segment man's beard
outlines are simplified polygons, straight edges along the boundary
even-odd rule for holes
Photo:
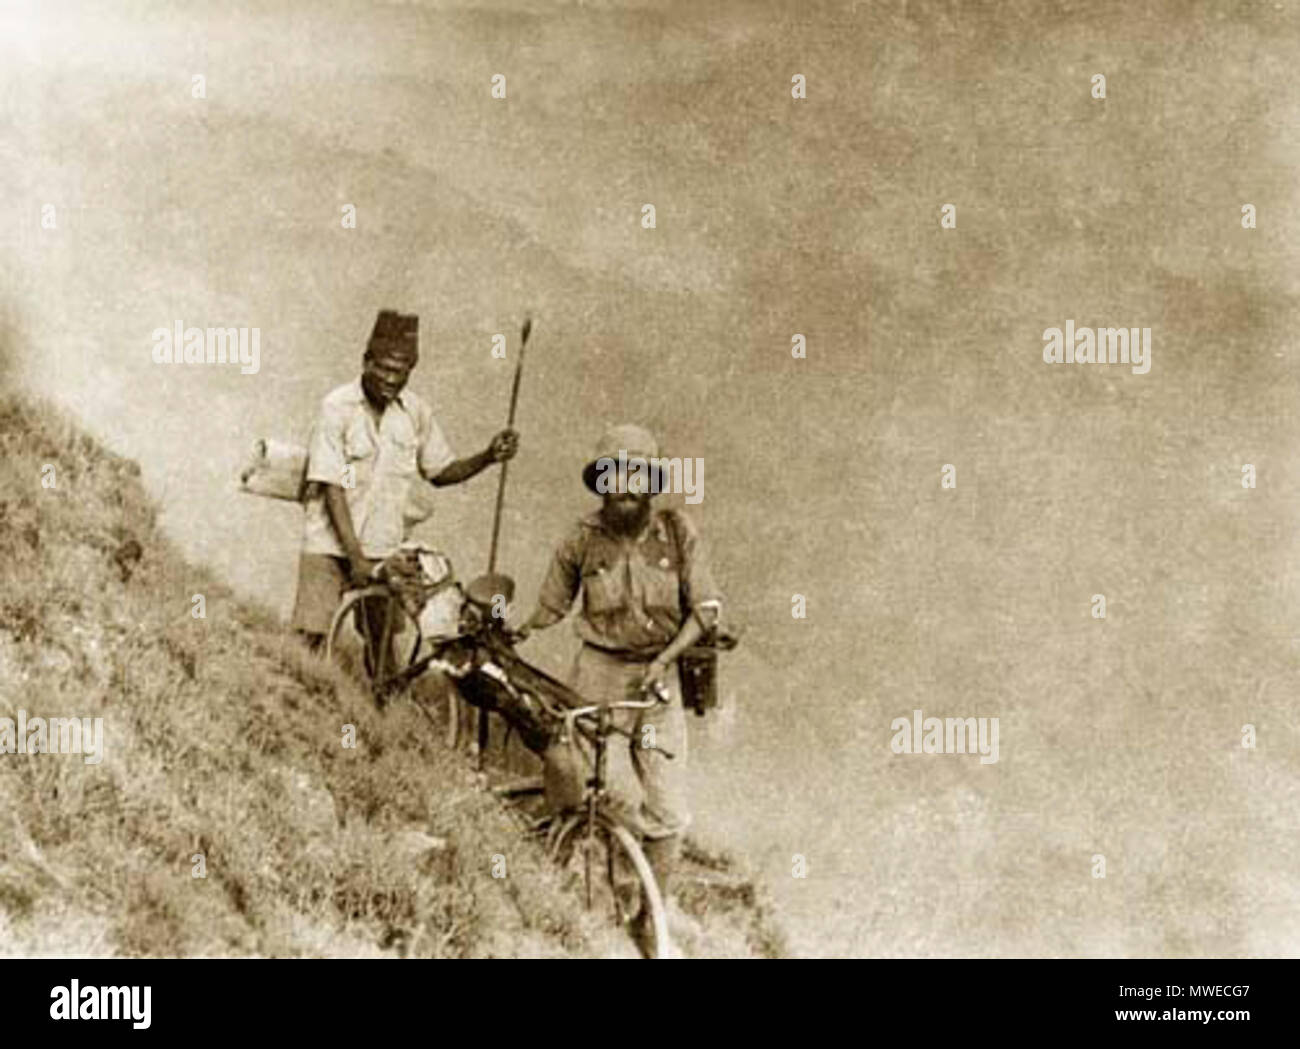
[[[634,501],[616,500],[607,500],[602,510],[603,519],[613,531],[626,535],[635,535],[643,529],[649,520],[651,506],[649,498],[641,498]]]

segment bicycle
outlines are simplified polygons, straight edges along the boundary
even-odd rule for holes
[[[515,652],[507,631],[487,617],[471,622],[470,630],[458,640],[444,644],[430,662],[456,682],[461,695],[472,705],[501,715],[532,752],[542,757],[556,744],[578,748],[578,736],[588,743],[591,752],[578,760],[590,762],[590,773],[583,776],[580,798],[564,808],[537,816],[527,813],[527,798],[546,800],[544,783],[535,778],[494,790],[519,818],[526,833],[543,840],[546,854],[563,869],[575,871],[582,882],[587,910],[604,910],[618,926],[626,926],[647,909],[641,946],[650,958],[666,957],[669,946],[665,904],[651,868],[635,835],[611,810],[607,778],[607,751],[611,735],[637,740],[633,733],[614,724],[616,710],[647,710],[670,699],[661,682],[641,691],[640,698],[605,704],[590,703],[575,690],[528,663]],[[665,748],[654,746],[669,759],[675,756]]]
[[[648,909],[642,948],[650,958],[665,957],[669,946],[665,906],[651,867],[634,833],[609,811],[610,798],[606,782],[608,741],[613,734],[635,739],[632,733],[612,723],[615,710],[647,710],[669,699],[663,685],[641,691],[642,698],[594,705],[570,687],[523,660],[515,651],[509,633],[491,611],[500,597],[513,597],[513,583],[506,575],[481,576],[460,592],[462,598],[457,635],[433,640],[424,637],[417,622],[387,582],[381,581],[347,592],[334,616],[326,651],[332,659],[351,621],[361,637],[367,676],[378,703],[389,702],[429,668],[438,669],[451,680],[448,740],[454,747],[459,723],[455,707],[460,698],[475,707],[499,714],[530,750],[541,757],[554,743],[577,746],[579,736],[591,746],[591,773],[584,778],[580,802],[559,811],[529,818],[520,799],[545,796],[544,786],[537,780],[495,791],[522,818],[526,832],[543,839],[547,855],[564,869],[578,868],[588,910],[599,908],[611,914],[616,925],[626,926]],[[410,650],[395,640],[409,632],[413,636]],[[654,747],[671,760],[674,754],[662,747]],[[379,602],[367,614],[365,602]]]
[[[365,682],[377,706],[381,708],[405,692],[432,662],[432,656],[420,657],[421,649],[431,640],[425,636],[418,618],[413,615],[392,582],[380,574],[374,574],[370,583],[347,590],[333,616],[326,643],[326,659],[336,663],[343,651],[359,644]],[[447,745],[454,750],[459,742],[459,702],[455,689],[448,689],[446,739]],[[448,588],[460,589],[448,562],[448,573],[426,597]],[[417,704],[432,719],[424,704]],[[375,572],[382,573],[383,564]]]
[[[584,783],[582,802],[573,810],[544,817],[538,831],[545,834],[548,854],[563,868],[571,868],[576,858],[580,864],[587,909],[592,910],[599,895],[602,907],[613,912],[615,923],[624,927],[640,916],[640,908],[648,909],[650,919],[642,921],[649,940],[643,946],[651,959],[665,956],[669,946],[665,904],[648,860],[632,831],[608,810],[609,796],[606,781],[608,740],[615,733],[635,740],[633,734],[613,724],[613,713],[618,710],[647,710],[669,699],[661,683],[650,698],[557,710],[538,696],[550,716],[562,719],[564,728],[558,742],[568,744],[575,733],[580,734],[593,746],[592,774]],[[673,755],[662,747],[655,747],[671,759]],[[593,867],[604,875],[593,877]]]

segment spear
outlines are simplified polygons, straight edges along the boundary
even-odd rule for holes
[[[489,576],[494,576],[503,504],[509,462],[501,462],[498,490],[495,507],[488,571]],[[531,317],[526,317],[522,327],[520,348],[515,369],[507,424],[507,428],[513,428],[514,424],[526,345],[531,329]],[[478,712],[476,764],[481,774],[483,763],[489,740],[489,713],[481,707]]]
[[[501,464],[498,489],[495,507],[488,573],[493,574],[495,569],[502,510],[507,479],[508,461]],[[513,428],[514,424],[526,345],[531,329],[531,317],[525,319],[522,328],[520,348],[514,374],[508,418],[507,428]]]

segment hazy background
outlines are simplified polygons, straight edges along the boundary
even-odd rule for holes
[[[723,665],[730,710],[692,725],[699,830],[738,846],[770,877],[799,951],[820,954],[1295,954],[1300,948],[1300,739],[1294,716],[1300,636],[1297,285],[1298,7],[1293,3],[856,3],[39,3],[0,3],[0,199],[7,322],[20,336],[20,376],[73,409],[111,446],[138,459],[182,549],[286,615],[292,601],[301,513],[291,506],[234,494],[236,470],[257,435],[304,439],[321,396],[353,376],[378,307],[420,313],[422,361],[414,377],[459,453],[477,451],[504,420],[521,318],[534,315],[500,558],[531,602],[555,538],[590,505],[577,471],[605,424],[634,419],[661,433],[667,453],[705,459],[705,502],[694,510],[747,643]],[[1042,331],[1065,323],[1153,328],[1152,372],[1042,364]],[[920,707],[927,715],[1000,717],[1002,760],[891,754],[889,721]],[[152,364],[150,333],[179,319],[187,326],[261,327],[262,370]],[[440,492],[438,516],[422,533],[448,550],[463,576],[485,568],[495,477]],[[576,642],[566,627],[528,644],[542,663],[564,672]],[[510,338],[508,361],[489,356],[494,332]],[[939,229],[941,204],[957,205],[958,229]],[[640,229],[641,204],[657,206],[658,229]],[[1091,594],[1107,595],[1108,619],[1090,618]],[[1258,230],[1240,228],[1244,202],[1259,208]],[[808,336],[808,360],[790,358],[794,332]],[[792,74],[808,77],[808,100],[791,100]],[[940,490],[942,464],[957,466],[958,489]],[[508,100],[490,98],[492,74],[507,76]],[[791,619],[793,593],[807,595],[808,620]],[[43,203],[57,207],[58,230],[40,229]],[[1245,722],[1259,730],[1258,750],[1239,747]],[[1258,489],[1240,488],[1245,462],[1258,467]],[[792,854],[807,856],[808,879],[791,878]],[[1107,856],[1106,880],[1089,876],[1093,853]],[[1108,77],[1104,102],[1088,93],[1095,72]],[[344,203],[357,206],[357,229],[340,228]],[[206,76],[206,100],[190,97],[194,73]],[[189,594],[158,594],[185,612]]]

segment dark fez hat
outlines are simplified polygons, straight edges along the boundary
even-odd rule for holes
[[[379,311],[367,348],[368,353],[374,356],[391,356],[404,357],[413,361],[418,360],[418,316],[414,314],[402,314],[397,311],[384,309]]]

